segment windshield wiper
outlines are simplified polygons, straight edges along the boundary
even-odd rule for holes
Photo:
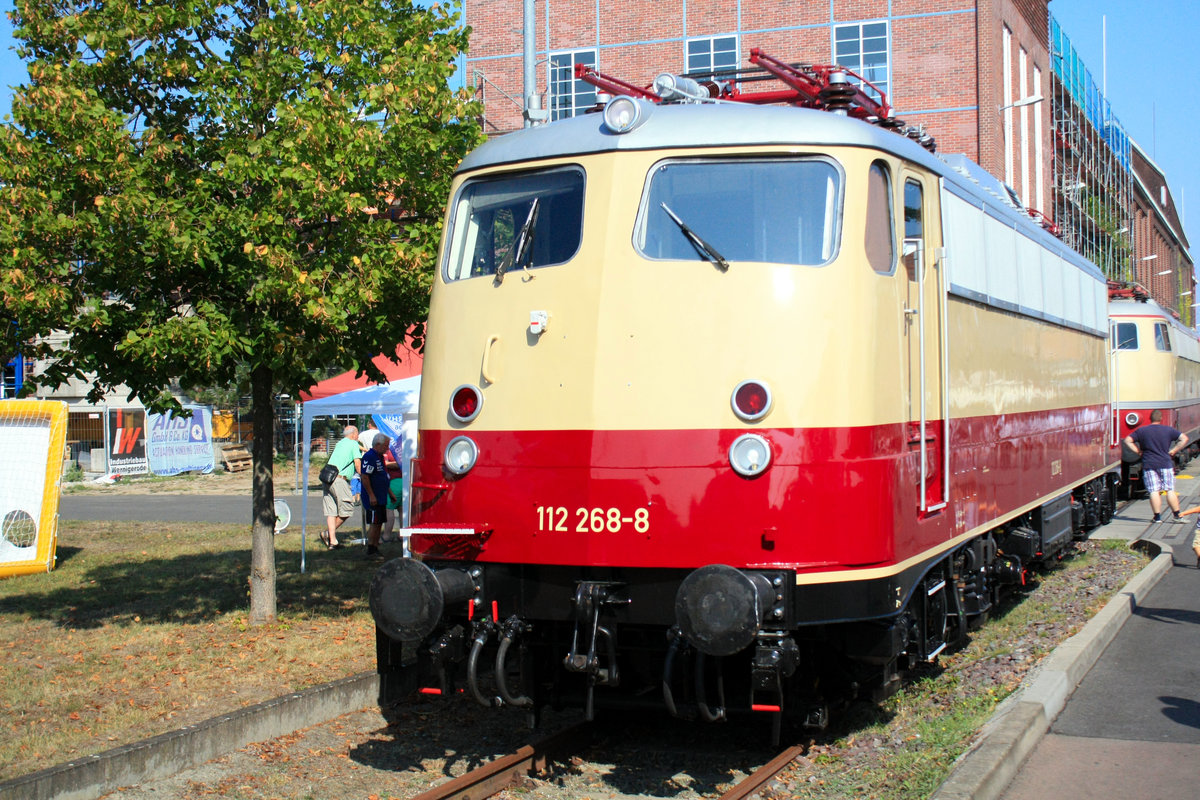
[[[701,256],[715,264],[723,271],[729,270],[729,263],[713,246],[697,234],[677,215],[664,203],[660,203],[661,207],[675,223]]]
[[[532,244],[536,227],[536,222],[540,206],[540,197],[535,197],[532,201],[526,219],[517,233],[512,247],[497,269],[494,282],[497,286],[502,283],[505,272],[512,266],[520,266],[526,258],[532,256]]]

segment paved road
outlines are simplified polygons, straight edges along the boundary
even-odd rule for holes
[[[239,524],[249,524],[251,520],[251,497],[247,495],[120,495],[99,496],[87,494],[61,496],[59,508],[60,518],[64,520],[99,521],[137,521],[204,522]],[[276,498],[286,501],[291,511],[292,522],[289,528],[299,529],[303,497],[297,495],[276,493]],[[308,500],[308,516],[310,533],[314,522],[322,517],[320,493],[310,493]]]
[[[1000,800],[1141,800],[1192,800],[1200,796],[1200,575],[1191,546],[1193,524],[1162,523],[1151,526],[1143,537],[1157,542],[1174,555],[1174,564],[1122,626],[1119,633],[1075,690],[1064,708],[1002,795]],[[1128,512],[1149,515],[1144,500]],[[1193,489],[1181,481],[1181,490]]]

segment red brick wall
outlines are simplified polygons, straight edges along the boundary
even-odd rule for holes
[[[923,124],[936,139],[941,152],[963,152],[1000,177],[1004,176],[1004,137],[1002,125],[1001,44],[1004,24],[1013,31],[1013,75],[1016,82],[1018,47],[1026,48],[1030,75],[1035,64],[1042,70],[1043,181],[1050,182],[1050,63],[1047,48],[1047,0],[891,0],[891,100],[898,115],[910,124]],[[599,70],[639,85],[647,85],[658,72],[684,70],[685,38],[739,33],[737,0],[687,0],[685,19],[683,0],[630,0],[600,3],[598,17],[596,0],[537,0],[538,88],[546,90],[546,52],[597,47]],[[822,63],[832,62],[832,23],[887,19],[889,0],[834,0],[798,3],[774,0],[742,1],[741,30],[767,30],[738,37],[744,66],[750,49],[756,46],[783,60]],[[467,70],[477,69],[519,101],[521,94],[521,0],[465,0],[467,21],[474,29]],[[489,133],[521,126],[520,109],[491,87],[487,87]],[[625,42],[654,42],[650,44],[610,47]],[[937,109],[957,109],[938,113],[913,113]],[[546,9],[551,15],[547,42]]]
[[[977,114],[974,110],[920,114],[913,111],[936,109],[970,109],[976,105],[975,16],[972,12],[945,16],[894,20],[892,27],[892,101],[898,115],[911,125],[923,124],[937,141],[938,150],[944,152],[963,152],[973,159],[977,158]]]
[[[596,47],[598,22],[595,12],[596,6],[595,0],[554,0],[551,5],[551,17],[549,21],[549,35],[554,50]],[[544,16],[545,6],[544,2],[537,2],[535,7],[538,18],[538,37],[539,49],[546,49],[545,35],[546,27]],[[518,15],[515,26],[519,30],[521,23],[521,2],[515,4]]]

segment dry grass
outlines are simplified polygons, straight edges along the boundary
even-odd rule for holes
[[[250,540],[246,528],[206,524],[64,522],[60,531],[58,568],[53,573],[0,580],[0,648],[0,779],[21,775],[83,755],[158,734],[295,690],[374,668],[374,634],[365,596],[374,568],[354,548],[332,553],[310,546],[307,574],[299,574],[299,535],[286,533],[276,537],[279,623],[270,627],[246,629]]]

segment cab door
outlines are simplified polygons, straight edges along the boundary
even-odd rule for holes
[[[941,509],[948,503],[948,427],[946,315],[946,295],[940,218],[938,202],[939,184],[925,176],[903,171],[903,238],[900,279],[905,282],[904,330],[906,362],[903,371],[906,388],[908,448],[918,463],[918,515],[923,516]]]

